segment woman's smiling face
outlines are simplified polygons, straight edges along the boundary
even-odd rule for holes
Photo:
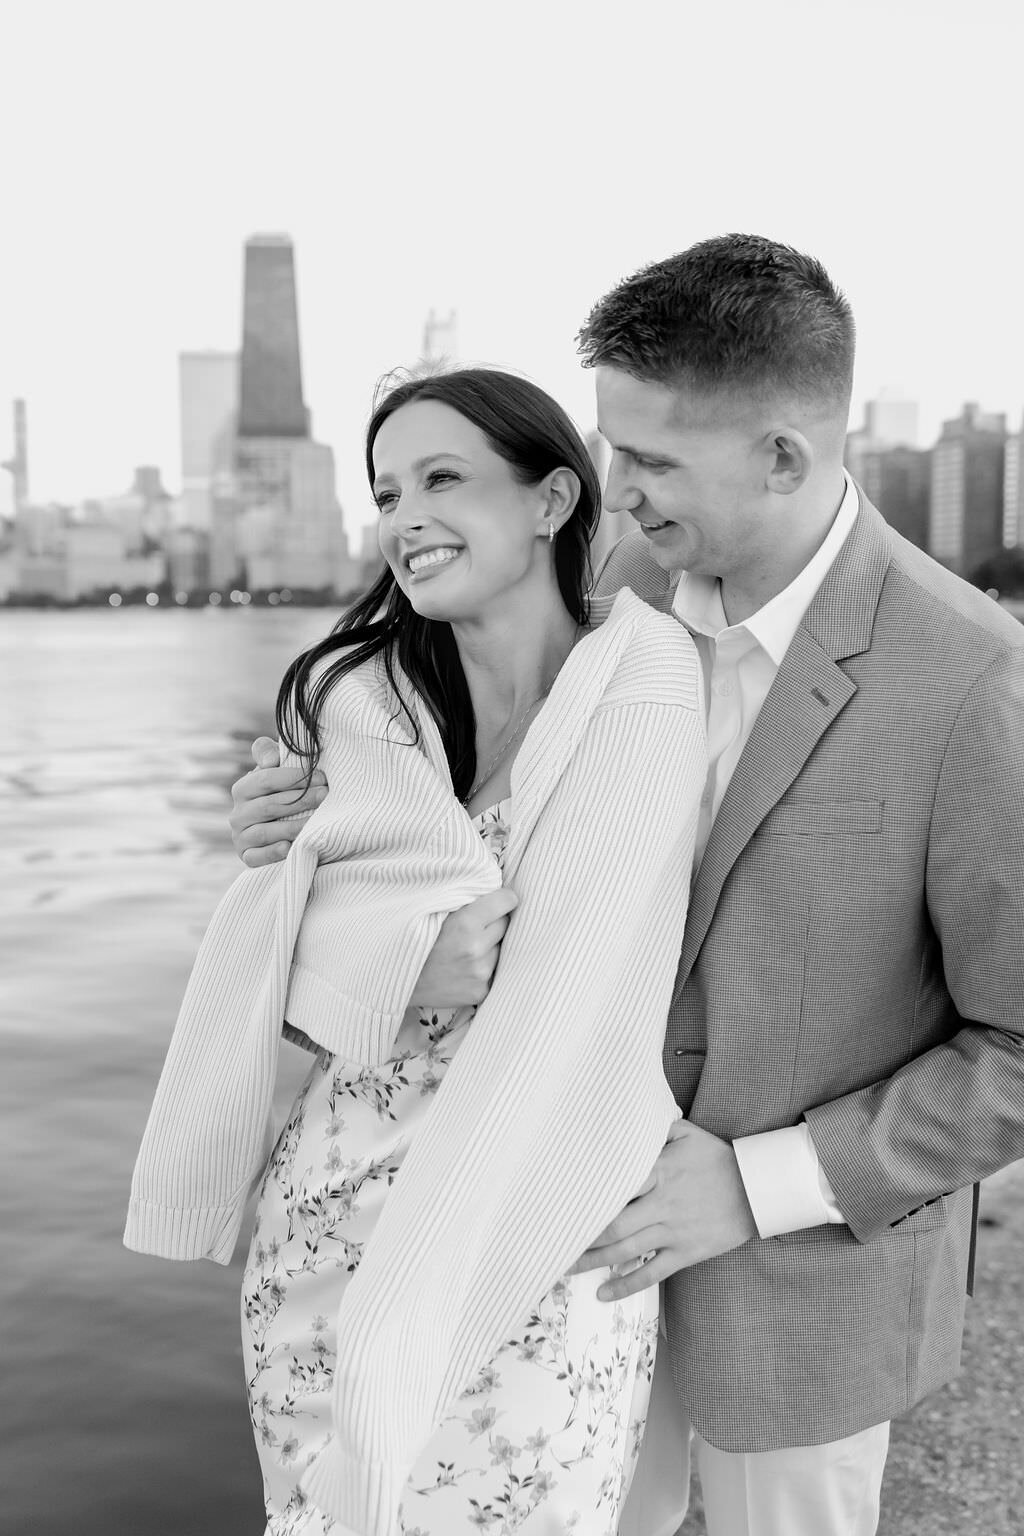
[[[398,408],[381,426],[373,446],[374,494],[380,513],[379,546],[400,588],[421,616],[451,622],[472,621],[519,585],[524,585],[550,561],[544,530],[545,498],[540,488],[521,484],[504,458],[493,449],[482,431],[450,406],[434,400],[413,401]]]

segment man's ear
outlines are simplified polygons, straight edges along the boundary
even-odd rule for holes
[[[800,489],[808,480],[814,464],[814,449],[806,436],[794,427],[778,428],[765,436],[764,444],[767,463],[766,488],[779,495],[789,495]]]

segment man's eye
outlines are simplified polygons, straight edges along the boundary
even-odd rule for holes
[[[637,454],[626,449],[621,449],[622,456],[638,468],[655,473],[665,470],[667,466],[661,461],[654,460]]]

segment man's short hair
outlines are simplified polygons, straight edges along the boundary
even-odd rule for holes
[[[856,336],[851,308],[820,262],[787,246],[757,235],[731,234],[708,239],[632,275],[597,303],[576,338],[585,367],[611,366],[643,381],[666,385],[683,384],[711,395],[770,396],[786,394],[830,410],[849,406]]]

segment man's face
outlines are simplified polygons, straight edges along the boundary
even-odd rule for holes
[[[766,495],[764,441],[754,419],[737,410],[720,409],[690,389],[639,381],[620,369],[604,366],[596,368],[598,424],[612,451],[604,504],[612,511],[629,511],[645,534],[653,557],[667,571],[685,571],[735,581],[758,561],[767,526],[763,515]]]

